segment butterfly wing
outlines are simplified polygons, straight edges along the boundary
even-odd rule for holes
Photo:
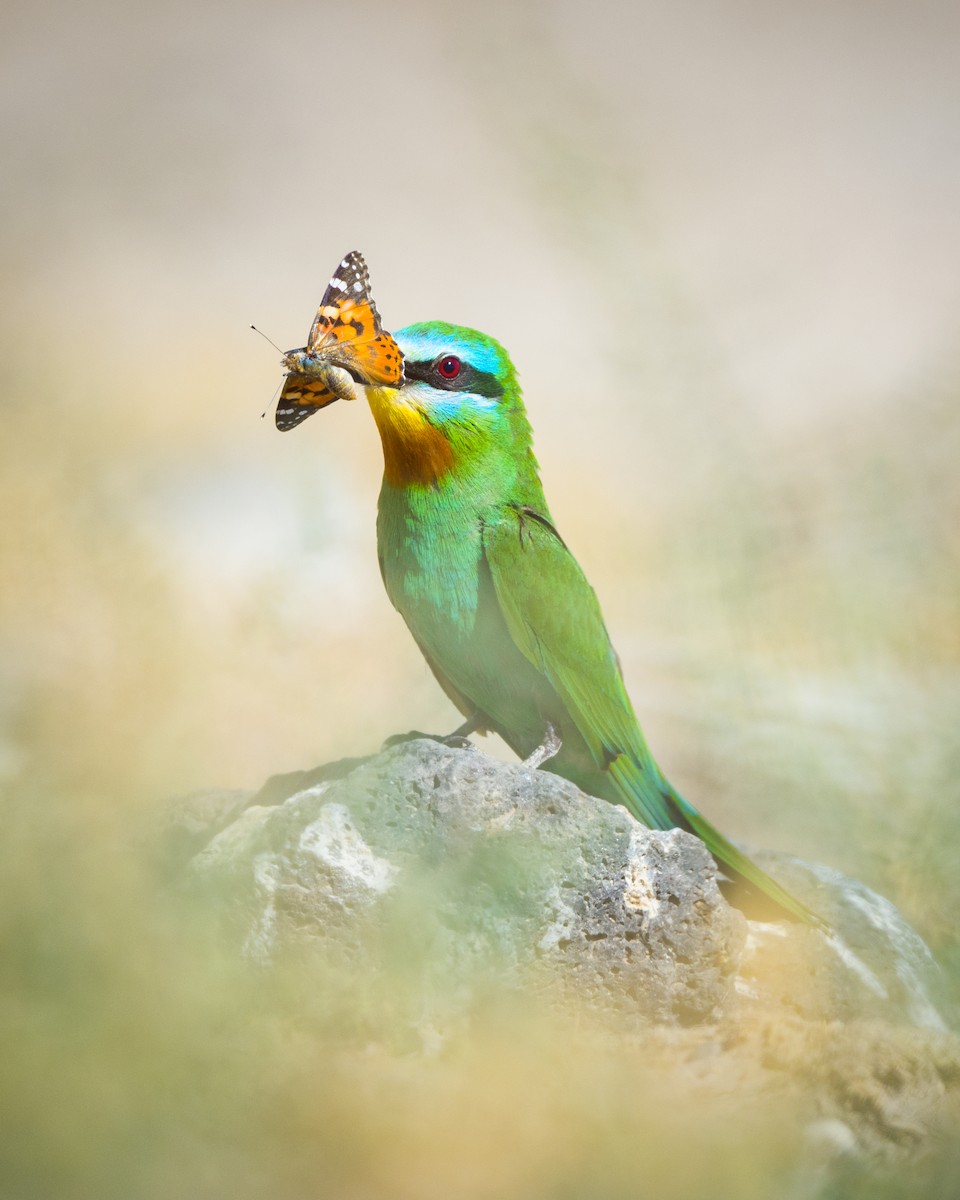
[[[355,342],[352,347],[356,369],[364,378],[366,383],[397,387],[403,386],[404,378],[403,356],[400,348],[389,333],[383,331],[372,341]]]
[[[317,352],[331,343],[343,343],[357,339],[372,340],[382,332],[380,318],[370,292],[369,273],[365,261],[359,251],[351,251],[343,259],[329,281],[311,327],[307,342],[308,351]]]
[[[337,395],[320,377],[300,374],[289,374],[286,378],[277,405],[275,419],[277,430],[287,431],[295,427],[315,412],[339,399]]]
[[[403,383],[403,356],[393,338],[383,330],[380,316],[370,291],[368,267],[359,251],[351,251],[341,262],[330,281],[313,322],[308,339],[307,350],[327,357],[332,362],[360,375],[364,383],[399,386]]]

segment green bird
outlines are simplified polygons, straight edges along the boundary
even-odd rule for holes
[[[531,431],[514,368],[504,348],[489,335],[440,321],[410,325],[393,335],[405,358],[401,386],[367,386],[367,397],[382,440],[385,469],[379,500],[377,529],[380,566],[388,596],[405,621],[444,691],[466,719],[457,734],[494,731],[523,759],[567,778],[587,793],[621,805],[646,826],[656,829],[684,828],[702,839],[725,875],[770,899],[782,915],[817,925],[823,923],[734,846],[670,785],[651,755],[626,690],[595,593],[553,523],[540,482]]]

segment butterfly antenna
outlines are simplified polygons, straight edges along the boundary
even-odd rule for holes
[[[276,389],[267,410],[261,413],[261,419],[264,419],[269,411],[275,407],[277,399],[283,385],[283,380],[281,383]]]
[[[285,354],[270,338],[254,325],[251,323],[250,328],[262,337],[282,355]]]

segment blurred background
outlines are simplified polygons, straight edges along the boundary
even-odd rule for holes
[[[45,1162],[52,1195],[105,1179],[95,1147],[119,1137],[126,1163],[152,1162],[168,1195],[178,1105],[142,1081],[172,1054],[188,1090],[237,981],[158,915],[148,871],[128,850],[129,831],[175,794],[212,786],[257,788],[268,775],[376,750],[386,736],[412,726],[445,733],[458,721],[381,590],[373,531],[381,462],[376,430],[363,404],[338,404],[287,436],[272,427],[281,363],[251,322],[284,348],[301,345],[332,269],[348,248],[364,252],[386,326],[435,317],[483,328],[507,345],[521,374],[553,517],[598,590],[647,739],[670,777],[729,836],[834,865],[892,898],[956,977],[960,809],[960,512],[960,12],[954,4],[593,3],[223,3],[12,2],[0,18],[2,377],[0,467],[0,774],[8,797],[0,922],[8,948],[9,1111],[19,1132],[13,1179]],[[153,997],[125,1042],[112,1023],[142,994]],[[187,1056],[178,1037],[203,1010]],[[222,1169],[250,1181],[242,1154]],[[125,1196],[150,1189],[119,1174]]]

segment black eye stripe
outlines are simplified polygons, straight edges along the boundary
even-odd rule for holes
[[[438,363],[451,356],[446,353],[428,360],[419,360],[405,359],[405,377],[408,382],[420,381],[440,390],[466,392],[481,395],[488,398],[499,398],[503,393],[503,388],[495,374],[474,369],[465,359],[461,359],[460,373],[453,378],[445,378],[438,369]]]

